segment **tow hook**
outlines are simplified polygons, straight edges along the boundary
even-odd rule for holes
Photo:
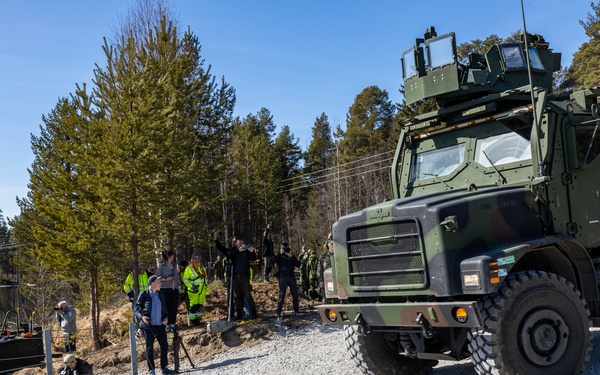
[[[366,322],[363,318],[361,314],[359,313],[356,317],[354,322],[358,325],[358,329],[361,334],[366,336],[367,335],[371,333],[371,328]]]
[[[421,327],[422,333],[425,338],[429,338],[433,337],[434,334],[432,330],[431,331],[431,326],[422,313],[418,313],[416,320],[416,323],[420,325]]]

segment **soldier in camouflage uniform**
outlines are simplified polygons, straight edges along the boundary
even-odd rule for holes
[[[331,301],[325,300],[324,271],[332,266],[334,249],[334,244],[332,239],[328,239],[326,244],[327,250],[319,257],[319,261],[317,271],[318,276],[319,280],[319,291],[325,303],[331,303]]]
[[[310,250],[308,259],[307,264],[307,271],[309,279],[309,294],[310,298],[315,299],[320,299],[321,296],[318,294],[319,286],[319,279],[318,275],[319,259],[314,250]]]
[[[309,254],[306,250],[304,246],[303,246],[300,254],[298,258],[300,262],[300,283],[302,290],[303,295],[309,295],[309,283],[308,266],[308,262]]]

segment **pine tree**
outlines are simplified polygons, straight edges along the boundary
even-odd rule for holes
[[[303,242],[303,238],[301,232],[303,214],[306,208],[306,195],[300,190],[290,188],[293,186],[292,182],[298,179],[300,173],[299,164],[302,152],[297,138],[290,131],[289,126],[285,125],[277,136],[274,143],[274,152],[278,160],[277,167],[279,186],[278,193],[275,197],[279,202],[283,201],[282,224],[283,224],[281,234],[284,240],[294,245]]]
[[[5,220],[3,214],[3,212],[0,208],[0,245],[10,243],[11,239],[10,238],[10,231],[8,226]]]
[[[394,126],[393,118],[395,107],[389,99],[386,91],[371,85],[358,94],[347,115],[346,122],[347,128],[340,142],[340,148],[342,168],[341,176],[343,180],[340,191],[343,198],[341,206],[346,208],[346,213],[355,211],[383,201],[389,198],[390,193],[389,180],[389,168],[397,140],[397,130]]]
[[[231,215],[228,220],[232,235],[244,238],[248,244],[259,240],[261,229],[265,228],[266,222],[274,219],[274,212],[279,205],[275,199],[276,195],[277,183],[280,178],[277,156],[273,149],[273,143],[271,136],[275,128],[272,116],[267,109],[263,108],[254,115],[248,115],[242,120],[235,120],[232,135],[230,169],[231,182],[228,192],[228,203]]]
[[[600,74],[600,3],[595,4],[591,2],[591,11],[587,13],[587,19],[580,22],[590,40],[581,45],[573,57],[572,63],[569,69],[568,77],[574,81],[577,85],[587,87],[598,86],[600,82],[599,78]]]
[[[333,140],[331,126],[325,113],[323,113],[316,119],[312,129],[312,138],[308,148],[303,157],[305,161],[303,172],[308,185],[305,189],[308,193],[308,205],[303,225],[305,242],[311,248],[320,248],[323,241],[331,230],[331,226],[337,219],[337,189],[336,146]]]
[[[332,162],[333,154],[335,151],[335,145],[332,138],[332,129],[326,114],[322,113],[316,120],[312,128],[312,136],[311,141],[307,150],[303,155],[304,163],[303,173],[310,174],[315,172],[322,171],[331,166]],[[311,180],[318,177],[309,175],[307,178]],[[311,181],[314,185],[317,181]]]
[[[61,99],[50,115],[43,117],[44,125],[40,130],[40,137],[32,136],[32,147],[35,158],[30,171],[30,201],[21,201],[22,214],[15,223],[22,240],[28,238],[23,234],[29,234],[33,247],[24,252],[31,256],[21,261],[32,262],[31,258],[35,259],[34,268],[22,267],[26,276],[39,280],[44,270],[48,271],[47,275],[78,285],[89,297],[92,320],[92,337],[97,348],[99,348],[99,296],[102,292],[99,287],[99,279],[103,269],[108,268],[112,249],[113,237],[101,227],[96,219],[98,215],[97,206],[99,199],[95,191],[95,166],[90,166],[86,157],[87,151],[96,141],[90,138],[89,125],[71,100]],[[32,210],[36,215],[29,215]]]
[[[211,161],[212,152],[223,148],[235,101],[234,91],[222,78],[220,87],[204,66],[197,38],[188,32],[180,39],[176,27],[164,16],[157,22],[151,22],[141,40],[138,34],[123,35],[114,46],[105,41],[106,66],[95,69],[94,85],[89,91],[86,85],[79,86],[70,100],[61,100],[51,115],[45,118],[40,137],[31,137],[36,159],[31,169],[30,197],[20,201],[22,214],[15,222],[18,235],[30,240],[34,247],[29,254],[39,259],[62,279],[76,282],[82,290],[89,294],[94,340],[98,345],[99,302],[106,284],[109,288],[120,289],[124,269],[129,263],[134,273],[134,283],[137,284],[137,263],[141,260],[149,261],[156,258],[159,250],[173,246],[182,232],[186,238],[203,236],[210,216],[218,212],[217,204],[210,203],[216,195],[213,180],[224,159],[223,154]],[[103,273],[109,261],[111,274]],[[99,277],[110,281],[100,284]],[[114,264],[114,259],[121,259],[120,264]]]

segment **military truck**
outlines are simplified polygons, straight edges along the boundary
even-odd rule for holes
[[[600,325],[600,310],[598,286],[600,255],[600,115],[597,102],[600,88],[580,90],[563,97],[552,95],[553,73],[559,69],[561,55],[552,51],[542,35],[524,34],[519,42],[494,45],[484,54],[472,53],[459,61],[454,33],[439,35],[432,28],[401,56],[406,104],[435,99],[438,109],[414,118],[402,128],[391,171],[393,199],[340,218],[333,226],[334,264],[324,275],[326,296],[334,302],[317,307],[323,323],[329,325],[344,325],[346,345],[355,362],[366,374],[426,374],[441,360],[459,360],[470,357],[478,374],[566,374],[582,373],[591,352],[589,327]]]

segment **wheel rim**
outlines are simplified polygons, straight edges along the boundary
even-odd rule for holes
[[[399,347],[398,349],[397,338],[397,334],[395,333],[385,333],[383,336],[385,343],[389,349],[397,353],[398,353]]]
[[[569,330],[567,325],[559,314],[551,310],[545,309],[541,309],[526,315],[522,321],[523,323],[520,330],[520,344],[522,351],[528,360],[537,365],[544,366],[548,366],[553,364],[560,360],[566,349],[569,335]]]

